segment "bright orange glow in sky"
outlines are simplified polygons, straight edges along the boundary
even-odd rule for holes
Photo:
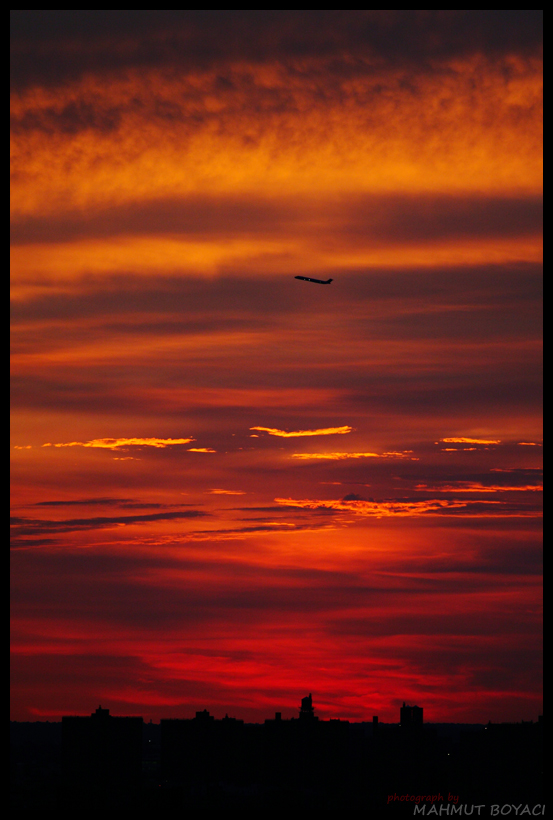
[[[153,12],[151,31],[134,12],[97,11],[98,30],[60,12],[25,12],[13,37],[12,148],[12,503],[14,720],[36,720],[89,712],[99,702],[118,714],[189,718],[198,708],[260,721],[276,710],[291,717],[301,696],[312,691],[321,717],[397,720],[399,703],[413,699],[435,721],[531,720],[541,711],[541,459],[542,65],[539,38],[523,27],[499,36],[494,11],[406,11],[262,12]],[[334,280],[326,287],[294,279],[298,274]]]

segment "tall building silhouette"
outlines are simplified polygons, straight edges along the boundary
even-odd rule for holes
[[[409,706],[404,701],[400,711],[400,726],[405,729],[418,728],[422,727],[423,723],[423,708],[415,705]]]
[[[310,692],[309,695],[301,699],[301,706],[299,715],[300,719],[307,720],[319,720],[314,714],[314,708],[312,704],[312,695]]]

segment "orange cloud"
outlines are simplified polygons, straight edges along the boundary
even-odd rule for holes
[[[192,438],[172,439],[150,438],[104,438],[81,442],[78,441],[65,443],[47,443],[42,445],[42,447],[69,447],[80,446],[84,447],[116,450],[131,446],[148,446],[158,448],[164,448],[168,446],[185,444],[195,440]]]
[[[274,498],[276,503],[306,509],[328,509],[352,513],[358,516],[379,518],[386,517],[416,517],[421,516],[464,513],[468,515],[481,517],[498,516],[534,516],[541,514],[536,510],[513,509],[506,507],[502,501],[488,501],[448,499],[432,499],[417,501],[384,501],[376,502],[364,500],[323,500],[280,498]]]
[[[411,458],[411,460],[419,460],[410,456],[412,450],[400,452],[392,451],[380,453],[367,452],[351,453],[338,452],[326,453],[296,453],[291,455],[291,458],[304,460],[321,459],[338,460],[362,458]]]
[[[230,490],[222,489],[216,489],[218,488],[209,490],[209,494],[230,495],[242,495],[247,494],[243,491]]]
[[[217,451],[211,448],[187,448],[187,451],[190,452],[209,453],[213,453],[217,452]]]
[[[470,492],[487,493],[524,491],[543,491],[543,485],[522,485],[516,486],[494,485],[484,485],[480,482],[460,481],[450,484],[446,484],[439,486],[430,486],[423,484],[419,484],[414,487],[414,490],[428,492],[457,492]]]
[[[492,444],[498,444],[502,442],[499,440],[492,440],[480,439],[464,437],[451,437],[439,440],[448,443],[466,443],[487,445]]]
[[[96,276],[108,277],[117,271],[132,271],[134,275],[149,276],[153,269],[168,275],[180,272],[206,277],[214,277],[223,269],[239,268],[243,274],[255,277],[259,275],[259,258],[263,257],[264,271],[286,276],[296,273],[330,273],[338,267],[363,270],[369,267],[430,267],[542,262],[543,257],[542,236],[489,237],[466,239],[431,240],[420,243],[398,243],[393,240],[368,240],[365,247],[352,247],[351,241],[343,241],[337,237],[326,243],[322,237],[330,232],[324,227],[312,236],[297,237],[290,233],[268,238],[253,235],[246,240],[212,236],[208,239],[166,238],[152,234],[145,236],[118,236],[113,238],[47,243],[13,244],[11,250],[12,299],[24,299],[46,285],[65,291],[72,283],[92,273]]]
[[[353,428],[349,426],[336,427],[332,428],[323,428],[312,430],[301,430],[292,432],[288,432],[274,428],[256,426],[249,429],[268,432],[270,435],[282,437],[292,437],[315,436],[323,435],[346,434],[351,432]]]
[[[11,200],[14,213],[25,214],[87,208],[170,195],[188,195],[199,190],[216,192],[261,191],[285,187],[292,193],[373,190],[432,191],[541,190],[541,125],[542,61],[513,57],[489,59],[479,55],[433,65],[432,72],[359,64],[342,76],[324,59],[299,59],[290,64],[234,62],[213,70],[181,72],[141,69],[84,78],[55,88],[35,87],[12,96],[13,135],[12,146],[13,187]],[[62,127],[70,111],[79,112],[73,127]],[[108,130],[97,125],[105,120],[113,122]]]

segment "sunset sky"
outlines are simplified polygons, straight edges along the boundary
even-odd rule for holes
[[[191,718],[199,708],[260,722],[277,711],[296,716],[300,698],[310,692],[319,717],[397,722],[403,700],[423,707],[426,721],[476,722],[536,719],[541,712],[541,469],[542,97],[541,13],[537,11],[408,10],[390,11],[12,11],[11,281],[12,285],[12,720],[59,720],[63,714],[90,714],[100,703],[114,714]],[[297,275],[334,279],[328,287],[296,280]]]

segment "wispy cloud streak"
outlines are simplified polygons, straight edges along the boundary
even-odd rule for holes
[[[62,533],[75,531],[99,529],[149,523],[202,517],[208,515],[207,512],[195,510],[180,511],[124,516],[102,516],[90,518],[59,520],[60,521],[21,518],[17,517],[11,519],[15,536],[50,533]]]
[[[274,498],[275,502],[289,506],[313,510],[321,510],[328,509],[352,513],[357,516],[381,518],[386,517],[411,517],[443,515],[457,515],[462,514],[479,517],[500,516],[541,516],[541,510],[537,506],[499,501],[492,501],[447,499],[409,500],[396,499],[377,501],[370,501],[362,499],[321,500],[282,498]]]
[[[318,453],[294,453],[290,457],[301,460],[341,460],[367,458],[398,459],[405,459],[418,460],[418,458],[412,456],[413,451],[410,450],[401,452],[397,451],[389,451],[381,453],[365,452],[352,452],[348,453],[342,452]]]
[[[327,435],[346,434],[352,432],[352,427],[348,426],[325,428],[310,430],[300,430],[291,432],[287,432],[276,428],[272,428],[257,426],[249,428],[255,430],[267,432],[269,435],[286,438],[316,436]]]
[[[486,445],[495,444],[499,444],[502,442],[497,439],[482,439],[466,437],[450,437],[441,439],[442,442],[449,443],[462,443],[479,444]]]
[[[129,447],[144,447],[165,448],[171,446],[187,444],[195,440],[191,438],[167,439],[157,438],[102,438],[83,442],[78,441],[63,443],[45,443],[41,447],[77,447],[75,446],[94,448],[117,450]]]

